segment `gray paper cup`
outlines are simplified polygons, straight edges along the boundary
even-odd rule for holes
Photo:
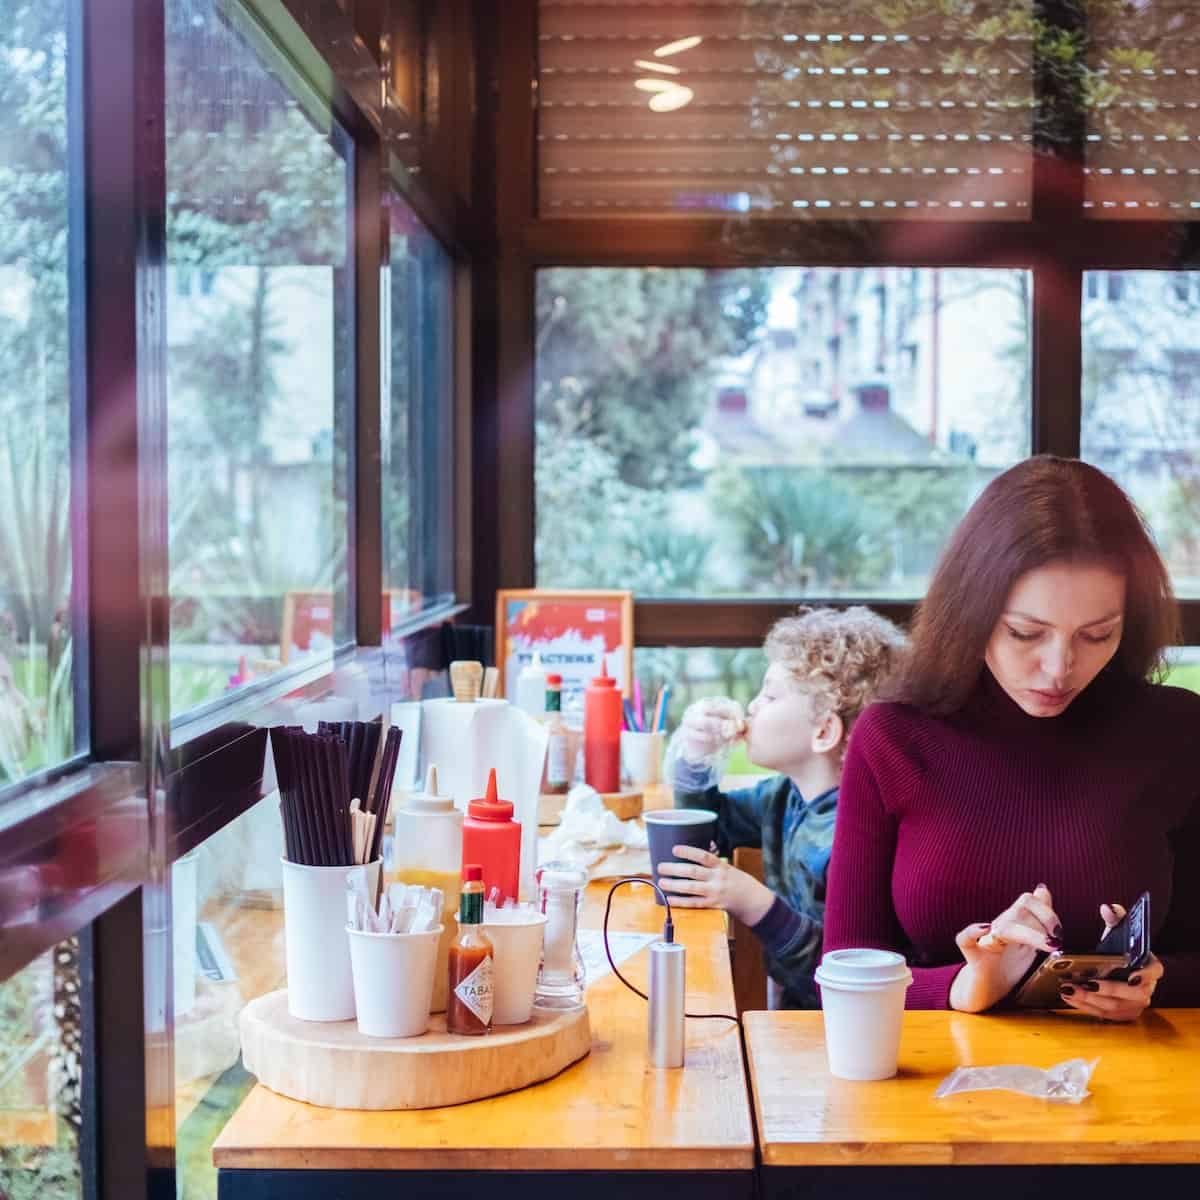
[[[674,857],[672,847],[676,845],[686,845],[707,851],[715,838],[717,813],[703,809],[666,809],[643,813],[643,818],[648,838],[648,846],[654,882],[659,883],[659,863],[665,861],[686,861]],[[656,892],[656,903],[662,903]]]

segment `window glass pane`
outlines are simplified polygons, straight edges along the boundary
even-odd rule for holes
[[[174,972],[174,1043],[177,1170],[181,1195],[189,1200],[217,1200],[216,1173],[212,1163],[212,1143],[255,1082],[241,1064],[238,1017],[247,1002],[285,985],[280,857],[283,852],[277,794],[263,800],[172,866],[172,937]]]
[[[1031,193],[1034,5],[1032,0],[905,0],[904,4],[878,0],[796,0],[767,4],[736,0],[698,5],[615,0],[602,5],[540,0],[538,35],[538,203],[544,216],[679,211],[744,213],[768,217],[1028,219]]]
[[[537,286],[537,585],[632,588],[642,595],[700,596],[753,594],[914,598],[922,594],[943,542],[983,485],[1030,450],[1030,275],[1024,271],[988,270],[767,268],[750,270],[556,268],[539,272]]]
[[[0,983],[0,1195],[9,1200],[74,1200],[82,1195],[79,1144],[81,1072],[83,1068],[78,940],[71,938],[47,952],[17,974]]]
[[[390,252],[383,285],[384,405],[382,430],[385,630],[397,625],[415,612],[451,595],[454,590],[452,363],[452,260],[403,199],[394,193],[389,196]]]
[[[67,11],[64,0],[0,0],[0,233],[0,786],[67,758],[86,743],[86,730],[74,728],[73,659],[71,598],[72,576],[68,288],[67,111]]]
[[[1200,646],[1173,647],[1169,655],[1169,672],[1164,682],[1170,685],[1200,692]]]
[[[217,0],[167,0],[168,355],[172,712],[183,712],[263,673],[353,639],[353,623],[347,600],[348,443],[353,417],[352,257],[348,254],[351,140],[239,6]]]
[[[641,686],[644,704],[652,705],[660,687],[670,685],[666,727],[668,735],[677,728],[687,707],[695,701],[707,697],[720,696],[733,698],[746,707],[758,693],[767,667],[766,659],[761,647],[717,648],[637,647],[634,653],[634,672]],[[760,774],[767,770],[749,762],[744,742],[734,746],[725,768],[727,774]]]
[[[1169,567],[1179,596],[1200,597],[1200,272],[1092,272],[1086,276],[1083,306],[1083,405],[1080,455],[1112,475],[1128,492],[1146,518]]]
[[[1100,219],[1193,219],[1200,210],[1200,180],[1195,169],[1194,144],[1200,125],[1197,118],[1193,73],[1195,69],[1194,10],[1177,0],[1107,0],[1086,5],[1088,28],[1083,93],[1086,116],[1085,212]]]

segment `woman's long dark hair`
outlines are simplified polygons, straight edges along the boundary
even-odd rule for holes
[[[1103,472],[1081,461],[1044,455],[1028,459],[993,479],[962,519],[940,559],[924,601],[918,606],[911,632],[911,651],[887,696],[939,716],[959,711],[979,679],[988,643],[1013,586],[1027,572],[1055,562],[1100,563],[1122,574],[1127,584],[1122,638],[1110,668],[1131,681],[1158,677],[1165,665],[1164,650],[1178,639],[1179,616],[1169,576],[1144,523],[1126,493]]]

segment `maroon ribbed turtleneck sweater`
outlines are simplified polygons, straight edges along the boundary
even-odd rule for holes
[[[839,799],[825,914],[824,950],[863,946],[891,948],[906,954],[915,975],[906,1000],[909,1008],[947,1008],[952,981],[963,963],[954,935],[969,923],[992,920],[1024,892],[1046,883],[1063,926],[1065,947],[1076,952],[1093,949],[1102,926],[1100,903],[1131,904],[1143,890],[1151,892],[1152,946],[1166,971],[1153,1000],[1156,1006],[1200,1006],[1200,696],[1174,687],[1124,683],[1104,673],[1057,718],[1030,718],[1007,696],[986,669],[965,708],[950,718],[933,718],[902,704],[871,705],[856,724],[847,754]]]

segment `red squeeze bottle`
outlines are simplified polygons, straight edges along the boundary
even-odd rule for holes
[[[584,771],[586,783],[602,794],[619,792],[620,758],[620,734],[623,721],[622,697],[614,678],[608,676],[603,664],[600,675],[593,678],[585,693],[584,733]]]
[[[469,802],[463,825],[462,851],[464,864],[480,864],[483,870],[484,898],[488,899],[494,886],[499,889],[499,903],[508,898],[518,899],[522,828],[520,824],[512,819],[513,804],[498,797],[496,770],[491,768],[485,796]]]

